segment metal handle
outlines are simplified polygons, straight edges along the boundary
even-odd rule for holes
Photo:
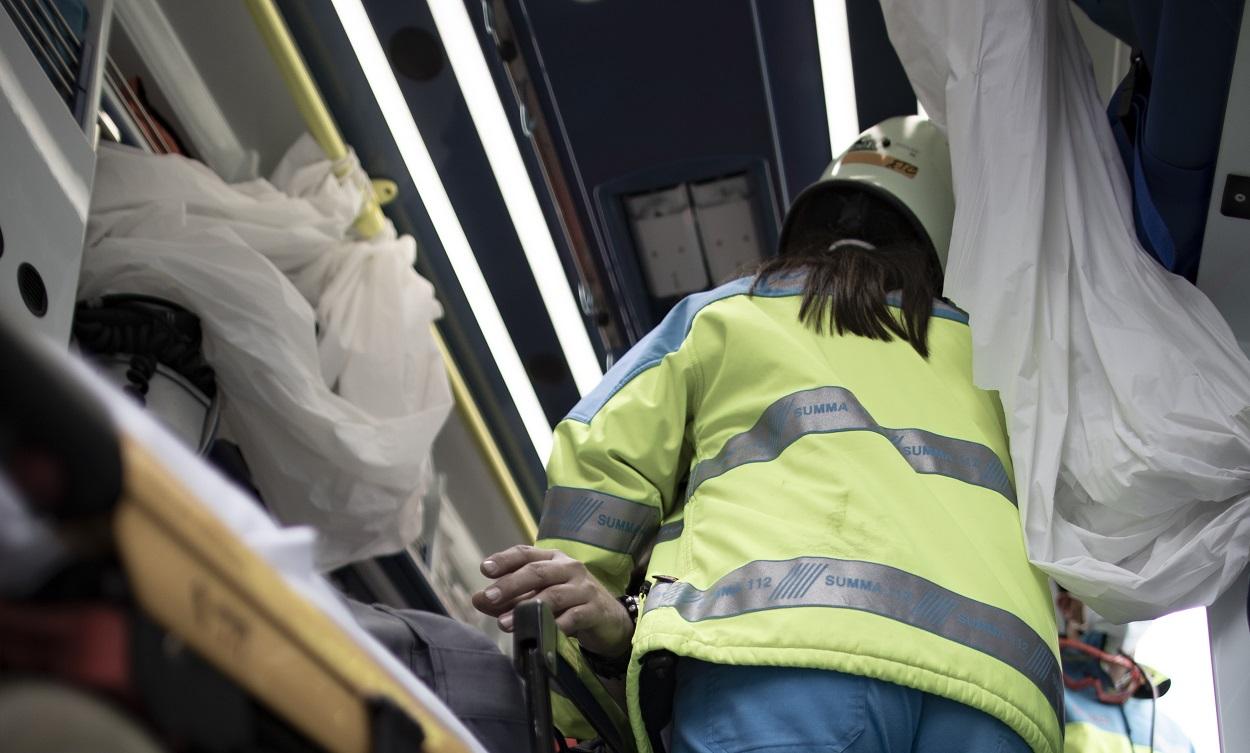
[[[524,682],[530,722],[530,753],[550,753],[554,750],[552,713],[550,697],[550,677],[556,673],[556,642],[558,629],[550,609],[541,600],[532,600],[518,605],[514,610],[514,663]]]
[[[103,79],[106,68],[108,41],[113,18],[114,0],[100,0],[90,16],[87,30],[82,43],[74,106],[75,118],[93,146],[97,143],[99,134],[99,113]]]
[[[273,0],[247,0],[246,4],[262,37],[272,56],[311,134],[331,161],[345,165],[348,148],[315,84],[309,71],[276,5]],[[376,197],[370,190],[355,224],[356,231],[364,238],[372,238],[384,228],[385,220]],[[336,169],[336,173],[340,178],[345,173]]]

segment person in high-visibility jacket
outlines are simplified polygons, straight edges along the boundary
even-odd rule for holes
[[[974,387],[968,316],[940,296],[953,215],[949,153],[943,133],[929,121],[914,116],[889,120],[863,134],[788,211],[776,256],[755,274],[683,300],[608,372],[557,427],[537,545],[492,554],[481,569],[496,581],[475,596],[475,605],[509,629],[513,605],[535,595],[551,605],[560,627],[600,662],[625,656],[628,705],[638,747],[645,752],[663,743],[642,707],[656,707],[659,683],[645,687],[655,657],[676,656],[670,751],[754,751],[1061,752],[1063,691],[1054,614],[1046,579],[1027,561],[1001,407],[995,395]],[[646,574],[641,608],[625,594],[636,571]]]
[[[1110,623],[1066,591],[1057,594],[1058,617],[1064,626],[1061,641],[1061,658],[1065,687],[1065,730],[1064,753],[1194,753],[1194,745],[1176,722],[1159,712],[1156,701],[1170,689],[1172,681],[1133,659],[1136,643],[1145,627],[1144,623],[1121,625]]]

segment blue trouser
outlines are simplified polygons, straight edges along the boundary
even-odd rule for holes
[[[1014,731],[992,716],[963,704],[883,681],[831,671],[789,668],[718,665],[686,659],[678,664],[671,753],[763,753],[767,751],[799,753],[1030,753],[1030,748]]]

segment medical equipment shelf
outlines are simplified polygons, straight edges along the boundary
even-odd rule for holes
[[[42,0],[4,0],[0,17],[0,163],[5,165],[0,181],[0,313],[64,343],[68,340],[95,161],[91,141],[72,115],[80,74],[78,53],[59,46],[43,23]]]

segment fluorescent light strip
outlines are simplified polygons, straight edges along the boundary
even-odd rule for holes
[[[567,278],[548,225],[483,53],[464,0],[429,0],[429,6],[450,63],[466,100],[469,111],[510,215],[552,324],[579,392],[584,395],[593,389],[604,376],[584,324],[583,317]]]
[[[859,133],[858,118],[845,0],[813,0],[824,93],[832,154],[835,158],[847,148]]]
[[[552,442],[551,430],[542,408],[448,196],[370,20],[360,0],[331,0],[337,13],[441,242],[540,460],[545,463],[550,454]]]

